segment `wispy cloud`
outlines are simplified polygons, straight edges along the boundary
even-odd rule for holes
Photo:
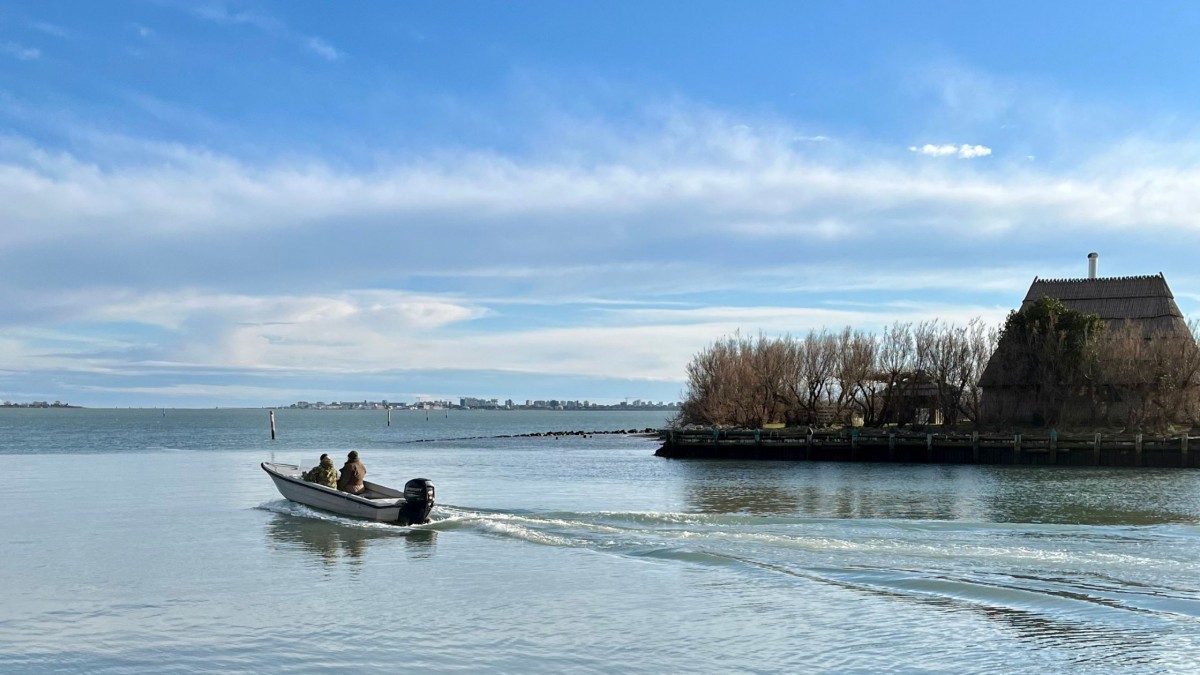
[[[36,48],[26,46],[16,42],[9,41],[7,42],[0,42],[0,52],[8,55],[22,61],[29,61],[41,58],[41,51]]]
[[[969,159],[987,156],[992,154],[992,149],[987,146],[966,144],[959,145],[947,144],[942,145],[927,144],[920,146],[910,146],[909,151],[928,156],[939,157],[954,156],[964,159]]]
[[[60,38],[66,38],[70,37],[70,32],[64,27],[52,23],[40,21],[34,21],[29,24],[32,28],[48,35]]]
[[[205,20],[219,23],[251,26],[274,36],[288,40],[297,44],[328,61],[336,61],[344,57],[344,53],[327,40],[317,36],[305,35],[294,30],[282,20],[274,16],[257,12],[232,10],[222,3],[185,4],[183,7],[194,16]]]
[[[308,48],[326,60],[333,61],[339,60],[344,54],[327,42],[317,37],[309,37],[306,42]]]

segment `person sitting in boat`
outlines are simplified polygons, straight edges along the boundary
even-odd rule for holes
[[[342,491],[354,494],[360,494],[365,491],[364,480],[366,473],[365,467],[359,459],[357,451],[349,451],[346,463],[341,469],[340,476],[337,482],[337,488]]]
[[[318,466],[312,468],[301,476],[303,480],[319,484],[331,488],[337,488],[337,471],[330,457],[326,454],[321,454]]]

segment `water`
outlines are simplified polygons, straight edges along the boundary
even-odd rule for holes
[[[478,672],[1196,672],[1200,646],[1200,471],[679,461],[655,458],[653,440],[625,435],[414,441],[554,430],[657,427],[664,413],[468,412],[394,413],[392,428],[378,412],[278,411],[279,440],[271,442],[265,411],[0,410],[0,450],[7,468],[0,537],[0,673],[395,672],[401,668]],[[269,459],[310,465],[322,451],[341,459],[350,448],[361,452],[371,478],[395,486],[418,474],[435,480],[440,502],[429,525],[411,529],[348,520],[283,501],[257,464]]]

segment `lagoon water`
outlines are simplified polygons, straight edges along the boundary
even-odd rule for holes
[[[389,428],[382,412],[280,410],[278,441],[270,441],[265,410],[0,410],[0,449],[7,470],[0,496],[0,673],[393,673],[407,667],[438,672],[1146,672],[1200,672],[1200,471],[691,461],[656,459],[651,439],[620,435],[445,440],[551,430],[603,430],[659,426],[665,413],[436,411],[395,413]],[[396,486],[417,475],[435,480],[439,501],[429,525],[411,529],[346,520],[283,501],[257,463],[272,459],[310,465],[322,451],[341,459],[349,448],[361,452],[371,479]]]

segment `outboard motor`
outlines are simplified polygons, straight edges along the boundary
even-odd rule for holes
[[[416,525],[428,522],[428,516],[434,505],[435,488],[430,480],[423,478],[410,479],[405,485],[404,490],[405,503],[400,512],[400,520],[407,520],[408,525]]]

